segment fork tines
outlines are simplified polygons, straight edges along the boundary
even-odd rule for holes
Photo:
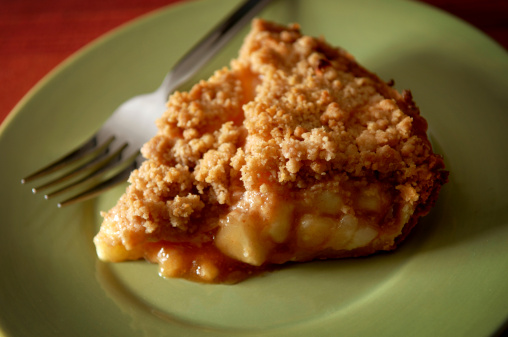
[[[112,145],[116,137],[112,136],[99,145],[97,139],[95,135],[80,146],[66,155],[43,168],[29,175],[21,180],[23,184],[41,180],[45,181],[31,190],[35,194],[54,188],[43,196],[47,199],[51,199],[69,192],[75,191],[73,195],[58,203],[58,208],[92,198],[117,185],[126,181],[131,171],[137,167],[136,159],[139,154],[139,150],[122,161],[122,153],[129,144],[125,143],[112,152]],[[62,173],[51,179],[51,175],[56,174],[57,171]]]

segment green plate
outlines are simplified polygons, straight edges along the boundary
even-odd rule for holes
[[[131,96],[155,89],[170,66],[229,10],[236,6],[238,0],[211,0],[186,3],[163,9],[105,36],[69,59],[38,85],[18,105],[0,129],[1,187],[0,212],[0,335],[13,336],[338,336],[488,336],[500,329],[508,316],[508,133],[508,54],[499,46],[468,25],[437,10],[413,1],[351,0],[275,1],[262,16],[284,23],[299,22],[305,34],[324,35],[332,43],[345,47],[365,65],[387,80],[394,78],[399,89],[410,88],[430,126],[429,134],[437,151],[445,156],[451,176],[431,214],[422,221],[399,251],[367,258],[299,264],[233,286],[196,284],[182,280],[167,280],[157,276],[157,266],[142,262],[107,264],[98,262],[92,240],[99,227],[99,211],[111,207],[123,186],[96,200],[62,209],[30,193],[29,187],[20,185],[20,178],[88,137],[122,101]],[[242,41],[240,36],[197,77],[208,76],[211,70],[227,64]]]

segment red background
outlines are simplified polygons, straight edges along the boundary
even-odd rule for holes
[[[155,9],[184,0],[0,0],[0,124],[20,99],[45,75],[53,68],[70,55],[98,37],[119,25]],[[508,49],[508,0],[421,0],[445,10],[477,27]]]

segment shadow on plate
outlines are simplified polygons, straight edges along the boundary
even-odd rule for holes
[[[385,73],[394,78],[398,90],[411,89],[416,103],[429,124],[429,134],[435,151],[444,156],[446,167],[450,172],[450,182],[443,188],[436,205],[429,215],[421,220],[419,226],[426,228],[433,237],[433,243],[430,247],[437,249],[475,239],[487,232],[508,226],[508,200],[506,193],[508,186],[508,160],[506,154],[508,139],[505,129],[508,124],[508,97],[504,91],[502,72],[504,66],[500,61],[499,68],[500,73],[483,71],[473,56],[458,60],[433,48],[423,48],[418,52],[403,55],[399,58],[378,64],[377,69],[380,76],[384,78]],[[489,69],[495,68],[495,64],[489,65]]]

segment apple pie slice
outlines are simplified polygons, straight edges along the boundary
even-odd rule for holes
[[[363,256],[396,248],[405,238],[420,217],[428,213],[447,177],[442,158],[433,152],[426,135],[427,123],[421,116],[408,91],[400,93],[361,66],[344,50],[332,47],[323,40],[302,35],[297,25],[283,26],[257,19],[245,40],[237,58],[231,61],[230,67],[219,70],[209,79],[196,84],[189,92],[177,92],[170,97],[167,110],[157,122],[158,132],[141,150],[147,160],[131,174],[126,192],[109,212],[103,213],[104,221],[94,240],[100,260],[117,262],[144,258],[160,265],[160,275],[212,283],[234,283],[273,266],[295,261]]]

